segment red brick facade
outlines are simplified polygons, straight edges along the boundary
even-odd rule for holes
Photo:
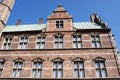
[[[15,32],[3,32],[0,41],[0,49],[1,47],[0,54],[0,59],[4,59],[5,61],[4,67],[1,76],[2,80],[10,79],[13,80],[13,79],[20,80],[34,80],[36,79],[32,77],[33,64],[33,60],[39,58],[43,60],[42,73],[42,74],[41,78],[37,78],[36,80],[43,79],[43,80],[47,80],[51,79],[52,80],[56,79],[56,78],[53,77],[53,60],[57,58],[59,58],[63,60],[63,77],[58,79],[63,80],[119,80],[120,78],[117,61],[116,60],[115,51],[114,49],[112,37],[110,33],[110,29],[109,28],[101,29],[84,29],[80,30],[75,29],[73,23],[72,19],[73,19],[71,15],[69,15],[65,9],[60,5],[59,5],[57,9],[48,17],[48,20],[45,29],[41,31],[35,31]],[[107,73],[107,77],[105,78],[97,78],[95,63],[94,59],[96,59],[97,58],[101,58],[105,59],[105,64]],[[84,59],[84,63],[85,77],[83,78],[75,78],[74,69],[74,62],[73,60],[77,58],[81,58]],[[18,60],[16,59],[21,59],[23,62],[23,66],[22,71],[19,78],[13,77],[12,74],[13,74],[14,60]],[[43,34],[46,36],[45,49],[36,49],[36,37],[42,34]],[[73,35],[74,33],[78,33],[81,34],[82,40],[82,48],[73,48]],[[98,34],[100,38],[101,46],[100,48],[92,48],[92,40],[91,35],[92,33],[96,33]],[[27,48],[25,49],[19,49],[20,43],[20,36],[24,34],[28,34],[28,41]],[[14,37],[13,38],[10,49],[2,49],[5,36],[8,36],[6,35],[11,35]],[[58,34],[62,34],[63,36],[63,48],[54,48],[55,46],[55,35],[57,35]],[[7,7],[3,4],[10,4],[6,6],[8,7],[9,5],[11,10],[14,0],[4,0],[4,3],[1,3],[0,6],[3,6],[1,7],[5,8]],[[0,26],[3,26],[5,24],[7,18],[10,12],[11,11],[7,10],[9,12],[2,13],[0,16],[0,17],[5,14],[6,16],[4,19],[0,18],[1,19],[1,23],[4,23],[4,24],[1,24]],[[57,28],[55,27],[56,23],[56,20],[63,20],[64,22],[64,27],[62,28]],[[3,28],[4,27],[1,27],[1,31]],[[6,2],[9,1],[11,2]]]

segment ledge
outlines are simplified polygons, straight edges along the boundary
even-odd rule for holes
[[[47,49],[0,49],[0,51],[45,51],[58,50],[96,50],[109,49],[115,49],[111,47],[107,48],[59,48]]]

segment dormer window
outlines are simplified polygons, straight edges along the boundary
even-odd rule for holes
[[[56,28],[63,28],[64,26],[64,21],[62,20],[57,20],[56,23]]]

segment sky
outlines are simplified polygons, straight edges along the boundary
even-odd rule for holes
[[[113,34],[115,35],[115,39],[117,44],[117,46],[120,52],[120,0],[16,0],[16,1],[11,14],[8,20],[7,25],[16,25],[18,19],[20,19],[22,20],[22,24],[38,24],[39,18],[43,18],[44,19],[44,23],[46,23],[47,19],[47,18],[52,12],[53,11],[57,8],[58,4],[62,4],[65,9],[73,16],[73,21],[76,22],[89,22],[90,20],[90,13],[91,15],[94,11],[95,12],[100,16],[102,17],[103,21],[107,23],[111,29]]]

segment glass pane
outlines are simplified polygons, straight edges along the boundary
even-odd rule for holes
[[[45,37],[42,37],[42,42],[45,42]]]
[[[38,77],[40,78],[42,75],[42,70],[38,70]]]
[[[16,77],[16,71],[18,70],[13,70],[13,72],[12,76],[15,77]]]
[[[82,41],[82,40],[81,36],[78,36],[78,41]]]
[[[78,62],[74,62],[74,68],[76,69],[80,68],[78,66]]]
[[[84,70],[80,70],[80,77],[83,78],[85,77],[85,74]]]
[[[73,36],[73,41],[77,41],[77,37],[75,36]]]
[[[99,36],[96,36],[96,41],[100,41],[100,40]]]
[[[78,48],[82,48],[82,42],[78,42]]]
[[[22,70],[18,70],[18,74],[17,77],[20,77],[21,73]]]
[[[37,37],[37,42],[40,42],[40,38],[42,37]]]
[[[5,41],[6,44],[8,42],[8,38],[6,38]]]
[[[74,72],[75,78],[79,78],[79,71],[78,70],[74,70]]]
[[[98,48],[101,47],[101,43],[99,42],[97,42],[97,46]]]
[[[63,24],[60,24],[60,28],[63,28]]]
[[[0,62],[0,69],[3,69],[4,65],[4,62]]]
[[[23,43],[20,43],[19,48],[20,49],[22,49],[23,45]]]
[[[38,68],[41,69],[42,69],[42,62],[39,62]]]
[[[22,49],[26,49],[27,47],[27,43],[24,43],[24,48]]]
[[[55,48],[58,48],[58,43],[56,41],[55,46]]]
[[[74,48],[77,48],[77,42],[74,42],[73,45]]]
[[[63,76],[63,70],[59,70],[58,73],[58,78],[62,78]]]
[[[63,21],[60,21],[61,24],[63,24]]]
[[[53,67],[55,69],[57,69],[57,62],[54,62]]]
[[[63,67],[63,63],[61,62],[59,62],[58,68],[62,69]]]
[[[96,75],[98,78],[101,77],[101,74],[99,69],[96,70]]]
[[[53,77],[56,78],[57,78],[57,70],[53,70]]]
[[[45,46],[45,43],[42,42],[41,47],[42,50]]]
[[[101,68],[105,68],[105,64],[104,61],[100,61],[100,66]]]
[[[18,68],[18,62],[15,62],[14,67],[14,68]]]
[[[59,24],[56,24],[56,28],[59,28]]]
[[[24,42],[24,38],[21,38],[20,42]]]
[[[96,68],[100,68],[99,62],[96,61],[95,64]]]
[[[40,43],[38,41],[37,45],[37,49],[41,48],[40,47]]]
[[[10,45],[12,44],[8,43],[7,49],[10,49]]]
[[[63,42],[63,37],[60,37],[59,40],[59,42]]]
[[[59,43],[59,48],[63,48],[63,43],[61,43],[63,42]]]
[[[95,36],[91,36],[93,42],[94,40],[95,42]]]
[[[59,40],[57,36],[55,38],[55,42],[58,42]]]
[[[37,62],[34,62],[33,68],[36,69],[37,69]]]
[[[35,78],[36,76],[36,70],[33,70],[32,76]]]
[[[92,42],[92,47],[95,48],[96,47],[96,43],[94,42]]]
[[[22,69],[23,65],[23,63],[21,61],[19,64],[19,68]]]
[[[103,78],[107,77],[107,74],[106,69],[102,69],[102,76]]]
[[[28,42],[28,37],[25,37],[24,42]]]
[[[79,68],[83,68],[82,69],[84,68],[84,63],[82,62],[79,63]]]
[[[0,70],[0,78],[2,74],[2,70]]]

